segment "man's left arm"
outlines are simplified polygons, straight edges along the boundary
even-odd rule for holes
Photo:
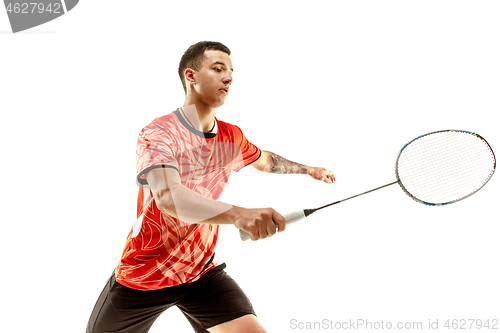
[[[262,150],[260,158],[258,160],[251,164],[257,170],[270,173],[283,174],[303,174],[308,175],[317,180],[323,181],[327,183],[332,183],[336,180],[332,171],[319,167],[312,167],[291,161],[271,152]]]

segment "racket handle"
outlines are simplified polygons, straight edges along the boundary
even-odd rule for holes
[[[289,226],[291,224],[299,221],[306,217],[305,211],[303,210],[299,210],[284,215],[284,217],[286,221],[286,225]],[[240,231],[240,237],[242,241],[245,241],[251,238],[249,234],[241,230]]]
[[[286,219],[286,224],[287,226],[291,224],[299,221],[306,217],[305,211],[303,210],[298,210],[284,215],[285,221]]]

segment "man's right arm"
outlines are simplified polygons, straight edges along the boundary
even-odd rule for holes
[[[167,214],[187,223],[228,224],[233,224],[239,229],[251,235],[252,240],[262,239],[274,235],[277,227],[279,232],[284,231],[286,227],[286,222],[283,216],[271,208],[257,209],[248,209],[231,205],[204,197],[182,185],[180,179],[178,171],[172,168],[154,168],[145,174],[146,179],[150,187],[157,206],[163,213]]]

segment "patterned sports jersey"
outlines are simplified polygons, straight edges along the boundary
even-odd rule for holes
[[[219,198],[231,172],[239,169],[257,160],[260,156],[260,150],[246,139],[239,127],[217,120],[211,133],[204,133],[197,130],[177,111],[154,120],[140,132],[137,144],[137,180],[140,186],[137,207],[137,220],[129,234],[120,260],[115,272],[116,280],[123,285],[137,290],[154,290],[195,281],[210,269],[220,264],[219,260],[214,258],[214,251],[217,241],[219,226],[210,224],[186,223],[159,210],[146,181],[145,174],[153,168],[173,168],[179,172],[182,185],[203,196],[215,200]]]

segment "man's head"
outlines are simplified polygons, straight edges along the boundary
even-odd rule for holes
[[[221,51],[229,55],[231,54],[231,51],[224,45],[218,42],[207,41],[203,41],[195,44],[189,47],[185,52],[181,59],[179,66],[178,73],[182,83],[185,92],[187,92],[185,77],[185,73],[186,69],[190,68],[196,71],[199,71],[205,58],[205,50],[216,50]]]

